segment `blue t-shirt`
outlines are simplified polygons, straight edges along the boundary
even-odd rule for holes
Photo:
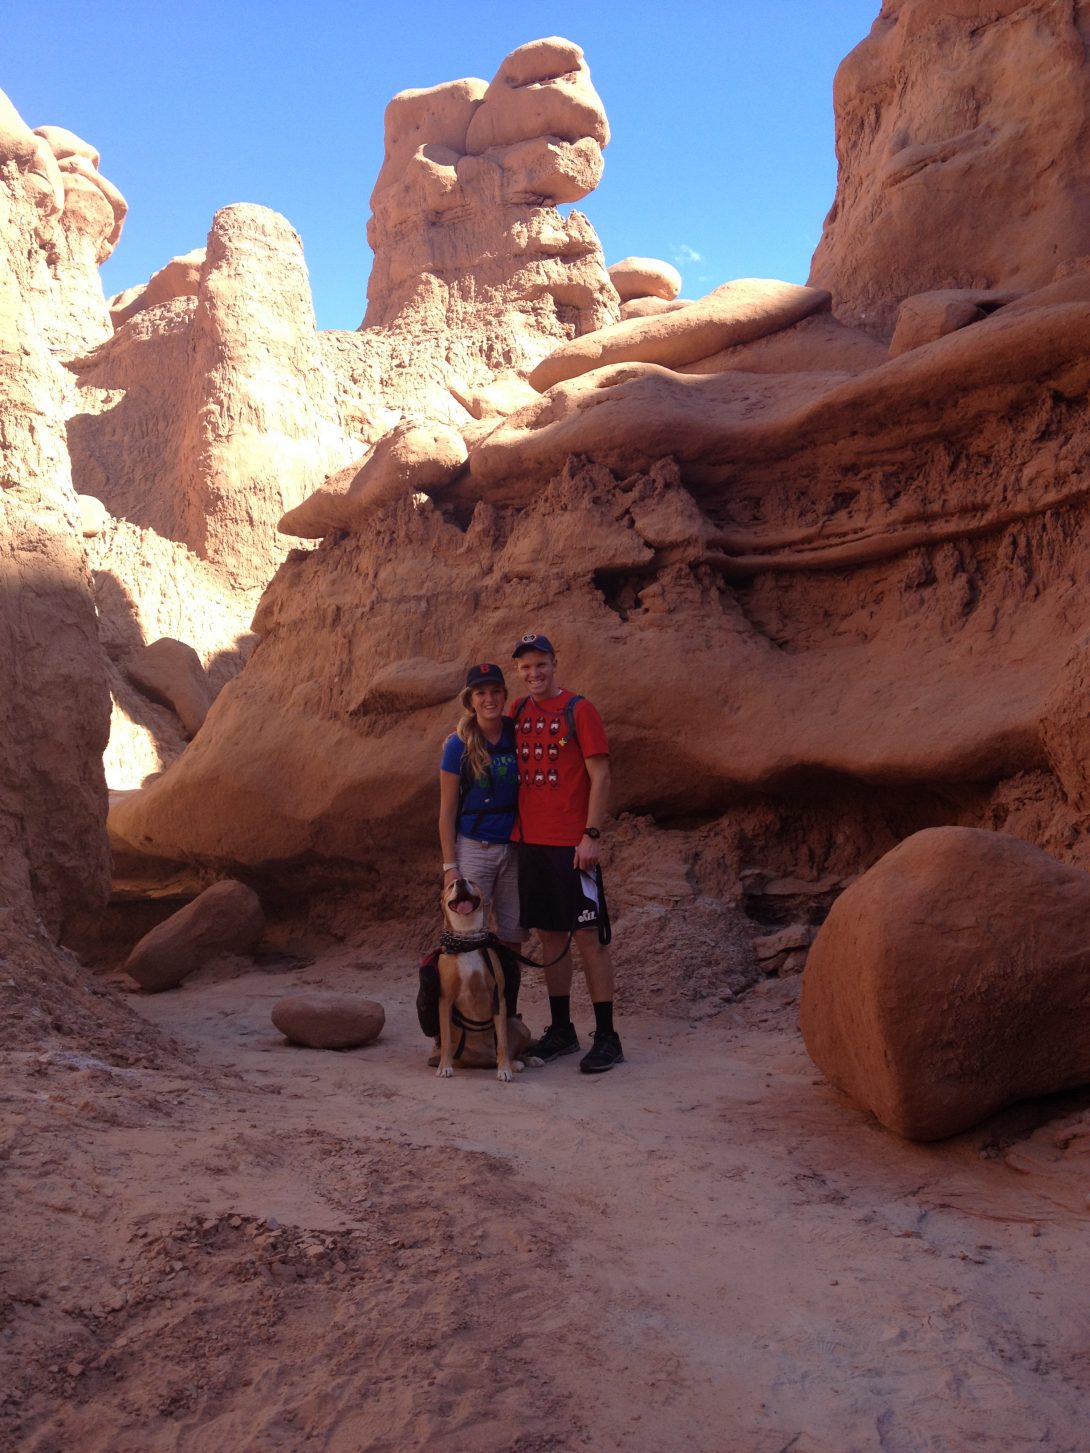
[[[457,820],[457,831],[464,836],[484,841],[505,842],[509,840],[517,811],[518,783],[518,770],[513,722],[504,717],[500,739],[497,743],[488,745],[491,760],[489,774],[471,784],[465,795]],[[464,744],[457,734],[451,734],[444,743],[440,769],[459,776],[465,749]]]

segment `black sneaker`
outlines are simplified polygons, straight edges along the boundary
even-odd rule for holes
[[[624,1060],[621,1043],[617,1033],[606,1031],[595,1031],[592,1047],[580,1062],[580,1070],[584,1073],[592,1074],[605,1072]]]
[[[546,1063],[562,1056],[578,1052],[580,1045],[574,1025],[570,1023],[561,1027],[550,1024],[539,1039],[531,1042],[525,1052],[526,1056]]]

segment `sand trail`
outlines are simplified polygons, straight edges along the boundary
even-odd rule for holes
[[[932,1453],[1041,1447],[1083,1453],[1089,1346],[1086,1121],[1078,1099],[1020,1111],[938,1148],[898,1143],[820,1082],[797,1036],[797,981],[770,981],[726,1012],[696,1024],[632,1014],[622,1024],[628,1063],[605,1077],[580,1077],[574,1057],[499,1084],[484,1070],[439,1082],[428,1069],[412,1009],[411,976],[341,952],[284,972],[204,978],[177,992],[133,1002],[175,1047],[160,1067],[117,1067],[69,1051],[27,1058],[5,1081],[5,1220],[19,1229],[4,1257],[6,1299],[0,1330],[0,1448],[45,1453],[151,1453],[216,1449],[433,1450],[467,1453],[595,1448],[760,1453]],[[268,1022],[270,1004],[294,986],[360,989],[387,1005],[388,1027],[376,1045],[346,1055],[287,1048]]]

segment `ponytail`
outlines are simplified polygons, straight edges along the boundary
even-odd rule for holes
[[[491,762],[489,745],[480,728],[471,706],[471,690],[467,687],[460,696],[463,713],[457,724],[456,733],[464,745],[464,768],[469,782],[479,782],[486,778]]]

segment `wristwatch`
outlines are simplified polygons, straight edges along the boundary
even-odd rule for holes
[[[587,826],[584,831],[584,835],[593,840],[598,840],[600,837],[600,830],[596,828]]]

